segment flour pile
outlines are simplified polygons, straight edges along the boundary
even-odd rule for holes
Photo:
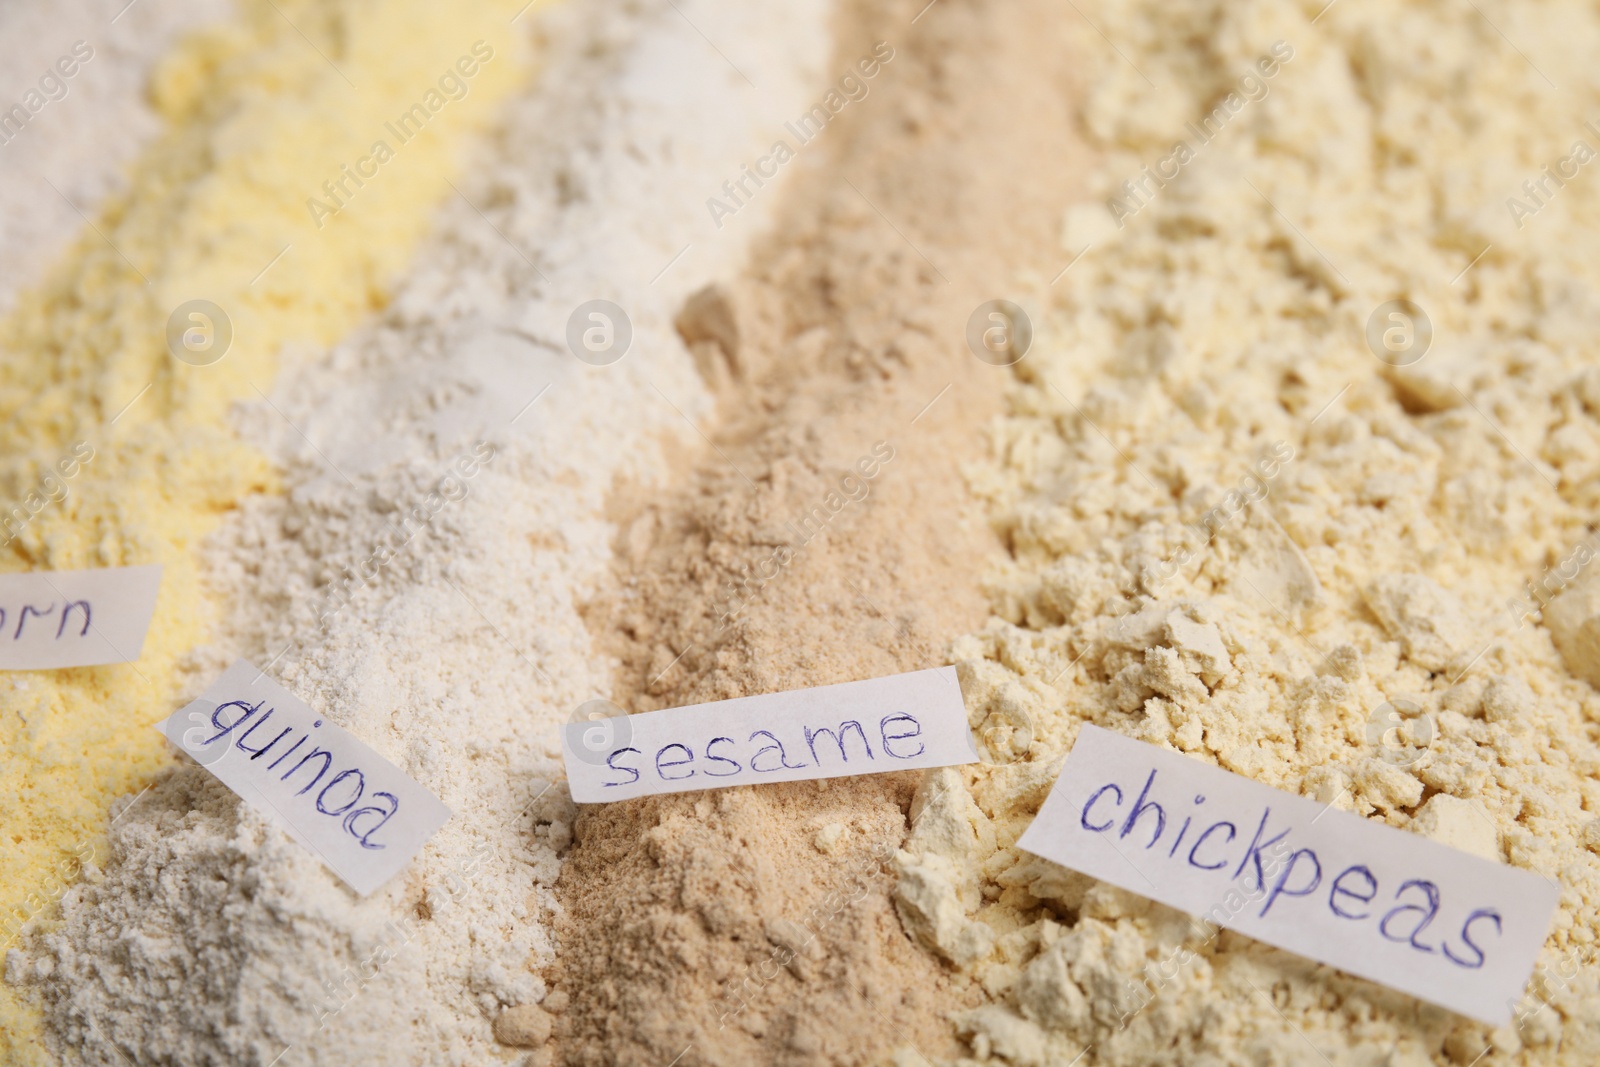
[[[960,473],[983,449],[983,428],[1001,413],[1012,372],[976,360],[960,338],[973,309],[999,292],[1032,302],[1064,264],[1055,234],[1063,190],[1082,180],[1084,150],[1073,121],[1078,45],[1052,0],[944,0],[919,19],[925,0],[849,0],[841,4],[831,72],[859,69],[860,57],[891,53],[864,99],[851,103],[793,165],[806,170],[744,275],[722,289],[738,341],[694,343],[723,366],[711,441],[667,490],[629,494],[611,587],[584,613],[598,644],[617,650],[614,698],[629,709],[667,707],[892,674],[941,663],[951,640],[983,623],[989,606],[976,577],[1000,557],[1000,545]],[[895,911],[889,858],[903,841],[917,774],[889,774],[647,798],[583,808],[558,886],[560,957],[549,977],[569,1006],[554,1028],[563,1064],[586,1067],[714,1067],[880,1064],[914,1034],[918,1056],[960,1052],[947,1016],[981,1002],[982,990],[909,940]],[[841,504],[819,533],[814,516],[872,450],[891,455],[860,499]]]
[[[112,800],[141,792],[174,764],[169,746],[151,728],[188,690],[179,661],[211,635],[218,614],[204,592],[200,546],[244,497],[274,488],[273,463],[241,441],[228,422],[233,404],[271,386],[285,344],[323,348],[348,335],[380,303],[427,230],[434,206],[449,192],[459,138],[479,130],[528,68],[493,0],[473,0],[445,11],[425,0],[240,0],[238,17],[185,34],[150,71],[142,93],[162,128],[128,163],[116,193],[84,208],[84,227],[56,258],[39,261],[0,324],[0,491],[7,529],[1,568],[39,570],[160,563],[161,594],[137,664],[15,674],[0,689],[0,809],[9,837],[0,879],[7,954],[21,926],[55,922],[60,895],[80,874],[67,855],[104,857]],[[323,182],[326,165],[391,115],[390,106],[437,79],[444,39],[474,41],[480,31],[500,45],[501,60],[479,71],[467,95],[334,225],[318,232],[307,217],[304,192]],[[166,326],[178,306],[201,295],[226,311],[234,326],[227,357],[200,367],[174,358],[167,346]],[[37,998],[10,983],[0,988],[0,1060],[21,1065],[49,1061]],[[46,149],[77,98],[40,75],[39,112],[6,149]],[[81,52],[51,65],[72,83],[95,74],[87,37]],[[40,474],[64,454],[84,457],[69,485],[45,485]],[[106,67],[133,83],[139,70]],[[110,136],[111,156],[131,146]],[[339,70],[313,41],[340,57]]]
[[[827,13],[816,3],[635,5],[611,2],[555,11],[535,26],[548,69],[507,115],[380,320],[331,352],[294,358],[271,396],[239,413],[244,434],[285,466],[286,497],[251,499],[209,544],[208,579],[232,613],[224,636],[188,661],[191,693],[237,655],[248,656],[439,796],[456,814],[397,881],[359,902],[316,859],[196,767],[181,768],[114,810],[109,863],[63,899],[64,924],[10,959],[10,979],[38,984],[56,1052],[69,1062],[355,1063],[459,1064],[510,1054],[494,1042],[537,1047],[550,1032],[539,969],[551,963],[551,886],[570,833],[571,804],[544,785],[558,776],[557,727],[579,703],[608,689],[575,607],[608,564],[610,529],[600,516],[613,476],[660,479],[664,442],[689,439],[710,402],[670,321],[689,292],[739,267],[744,241],[764,220],[760,201],[718,233],[703,200],[772,142],[772,129],[818,91]],[[590,367],[567,353],[567,316],[589,299],[615,300],[631,316],[632,346],[619,363]],[[404,542],[392,558],[372,564],[379,547]]]
[[[89,0],[66,0],[49,4],[17,4],[0,7],[0,134],[0,313],[9,307],[15,290],[36,277],[60,245],[83,228],[83,215],[122,184],[121,170],[161,127],[143,92],[152,67],[180,35],[226,18],[232,5],[226,0],[197,0],[129,5],[126,10]]]
[[[1064,246],[1085,258],[1064,278],[980,482],[1013,560],[995,587],[996,621],[954,646],[976,727],[1020,762],[942,772],[923,787],[925,815],[900,856],[900,915],[920,942],[986,989],[992,1003],[956,1016],[975,1063],[1593,1064],[1600,1055],[1600,823],[1600,694],[1579,676],[1593,671],[1595,597],[1587,581],[1600,463],[1600,262],[1574,234],[1600,222],[1600,178],[1578,163],[1600,100],[1592,56],[1600,24],[1591,6],[1333,5],[1200,3],[1088,5],[1084,11],[1122,51],[1106,50],[1083,115],[1105,156],[1100,200],[1067,211]],[[1039,805],[1082,722],[1093,722],[1269,783],[1559,881],[1562,897],[1536,976],[1512,1026],[1491,1029],[1237,935],[1199,932],[1184,915],[1022,854],[1013,845]],[[1410,336],[1369,333],[1368,318],[1390,300],[1410,299],[1431,319],[1431,350],[1416,319],[1380,321]]]
[[[205,578],[222,632],[179,663],[188,696],[244,655],[405,770],[456,812],[399,878],[366,900],[200,768],[185,764],[112,807],[109,852],[7,958],[6,979],[44,1005],[46,1046],[61,1063],[298,1064],[869,1065],[1582,1065],[1600,1062],[1600,264],[1600,11],[1580,3],[1085,0],[1063,15],[1045,0],[847,0],[836,14],[824,0],[601,0],[517,14],[544,69],[474,155],[391,301],[344,344],[292,348],[277,383],[246,392],[241,354],[220,367],[235,429],[281,471],[283,496],[250,496],[205,543]],[[1512,1025],[1492,1029],[1064,870],[1016,849],[1085,721],[1557,881],[1562,896],[1538,969]],[[577,812],[561,786],[557,726],[595,696],[640,710],[929,666],[949,649],[988,761],[933,773],[652,798]],[[129,86],[184,20],[212,17],[213,2],[142,6],[0,154],[26,181],[79,167],[67,197],[100,198],[148,124],[136,99],[74,111],[92,85]],[[333,253],[337,226],[420,224],[379,210],[380,184],[281,262],[258,298],[295,313],[350,276],[383,293],[375,264]],[[759,570],[836,475],[881,439],[894,457],[865,497],[771,579]],[[960,332],[972,306],[999,295],[1027,304],[1036,339],[1013,373],[972,360]],[[76,222],[52,208],[29,216],[8,168],[0,294]],[[31,72],[59,50],[36,8],[0,14],[0,66]],[[196,463],[184,491],[258,481]],[[400,65],[368,110],[414,88]],[[790,124],[829,110],[818,145]],[[127,345],[71,364],[93,378]],[[120,139],[81,168],[103,125]],[[107,540],[133,523],[108,509]],[[257,29],[283,14],[252,5]]]

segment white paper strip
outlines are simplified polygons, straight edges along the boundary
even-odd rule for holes
[[[565,725],[563,747],[571,794],[576,801],[588,803],[620,800],[644,795],[806,779],[819,779],[962,764],[978,760],[954,667],[943,667],[893,676]]]
[[[129,567],[66,571],[41,571],[0,575],[0,670],[36,670],[126,662],[138,659],[153,613],[161,575],[159,564]]]
[[[1541,947],[1560,892],[1556,884],[1532,873],[1460,852],[1424,838],[1272,788],[1170,751],[1085,724],[1058,781],[1018,845],[1029,852],[1279,947],[1497,1026],[1509,1021]]]
[[[431,793],[346,730],[328,721],[243,659],[229,668],[202,696],[156,726],[164,735],[257,809],[280,823],[297,841],[321,857],[334,872],[362,896],[371,893],[398,872],[450,816],[450,811]]]

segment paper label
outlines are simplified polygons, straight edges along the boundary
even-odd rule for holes
[[[35,670],[129,662],[138,659],[154,610],[161,574],[159,564],[128,567],[66,571],[41,571],[0,575],[0,670]]]
[[[1084,725],[1059,779],[1018,845],[1029,852],[1281,948],[1344,970],[1492,1025],[1508,1022],[1542,945],[1560,892],[1556,884],[1532,873],[1460,852],[1413,833],[1389,827],[1094,726]]]
[[[794,780],[819,779],[964,764],[978,760],[954,667],[943,667],[887,677],[570,724],[563,729],[563,747],[571,794],[578,803],[607,802],[645,795]]]
[[[368,895],[396,874],[451,815],[436,797],[349,732],[328,721],[248,662],[237,661],[199,698],[156,726],[166,737],[253,806],[282,825],[297,841],[315,853],[358,894]]]

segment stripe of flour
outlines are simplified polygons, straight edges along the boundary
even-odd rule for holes
[[[146,727],[204,684],[185,659],[206,634],[211,616],[193,548],[241,498],[274,482],[267,458],[241,444],[225,422],[232,403],[271,387],[281,345],[330,343],[384,299],[390,280],[425,230],[455,168],[452,149],[519,80],[523,63],[508,21],[516,6],[486,3],[445,9],[419,1],[402,5],[249,3],[235,23],[189,37],[162,63],[149,95],[167,127],[131,168],[126,192],[98,208],[64,259],[47,269],[0,325],[0,345],[9,351],[0,385],[0,483],[22,493],[39,483],[41,469],[83,442],[93,453],[62,500],[24,518],[0,555],[7,570],[162,563],[165,579],[143,655],[137,664],[12,676],[0,694],[0,743],[12,837],[0,874],[0,906],[9,940],[17,924],[52,910],[86,854],[104,862],[106,813],[113,797],[138,792],[172,757]],[[469,94],[429,121],[334,218],[317,227],[306,201],[366,153],[388,123],[424,96],[478,38],[498,43],[495,59],[479,69]],[[180,303],[199,297],[219,304],[233,321],[233,345],[221,361],[202,368],[177,362],[166,350],[167,318]],[[12,1061],[38,1052],[36,1026],[7,989],[1,1045]]]
[[[578,606],[607,573],[612,535],[603,513],[614,479],[665,481],[669,452],[689,449],[712,402],[671,324],[689,292],[734,272],[780,191],[766,187],[719,230],[704,202],[782,135],[782,124],[823,92],[828,16],[822,2],[724,0],[644,5],[608,0],[523,16],[544,45],[548,68],[471,161],[384,317],[334,349],[297,359],[274,389],[239,412],[246,436],[283,465],[285,495],[247,499],[207,546],[208,576],[230,606],[213,644],[193,655],[201,674],[245,654],[327,717],[353,732],[458,812],[393,882],[359,903],[314,857],[190,767],[163,777],[111,830],[118,857],[67,906],[57,939],[28,945],[29,965],[52,970],[40,983],[54,1040],[83,1043],[108,1060],[113,1038],[153,1059],[253,1061],[340,1064],[368,1061],[378,1046],[393,1063],[445,1065],[491,1059],[490,1018],[501,1005],[537,1002],[555,949],[549,926],[559,853],[570,837],[570,810],[537,782],[558,775],[557,728],[580,702],[607,690],[608,665],[591,650]],[[627,307],[634,335],[629,355],[607,367],[582,364],[565,347],[565,323],[577,305],[601,297]],[[127,937],[173,946],[172,953],[129,957]],[[172,1025],[172,999],[185,1004],[186,1025]]]
[[[961,470],[988,448],[984,430],[1013,380],[1009,370],[978,361],[962,341],[967,320],[979,303],[1001,296],[1034,306],[1063,263],[1056,240],[1060,204],[1076,192],[1089,154],[1075,136],[1073,71],[1080,60],[1064,22],[1038,0],[939,3],[911,24],[926,3],[851,3],[829,71],[836,80],[885,42],[894,55],[826,130],[777,226],[725,298],[738,325],[737,358],[718,401],[723,422],[675,487],[627,493],[615,504],[627,525],[615,579],[586,617],[599,644],[620,659],[613,698],[633,712],[894,674],[944,663],[950,642],[987,615],[981,579],[1002,553]],[[914,774],[648,797],[584,809],[562,877],[557,999],[569,1004],[556,1032],[569,1062],[670,1062],[687,1048],[695,1064],[881,1062],[909,1043],[937,1063],[957,1056],[948,1014],[971,1002],[974,988],[908,940],[895,911],[885,860],[905,841]]]

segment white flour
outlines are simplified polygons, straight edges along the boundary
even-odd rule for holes
[[[84,230],[84,216],[94,217],[100,201],[121,185],[121,169],[160,128],[160,121],[145,101],[144,89],[151,67],[179,37],[227,17],[232,6],[229,0],[166,0],[125,5],[127,0],[52,0],[48,3],[8,3],[0,6],[0,220],[0,314],[9,307],[16,291],[56,258],[57,247]],[[5,121],[13,107],[22,107],[25,113]]]
[[[65,896],[63,928],[12,961],[11,977],[40,983],[52,1041],[66,1062],[232,1064],[481,1064],[513,1055],[490,1035],[501,1008],[541,1001],[558,855],[570,840],[571,801],[544,783],[559,776],[557,728],[582,701],[608,692],[608,666],[591,653],[577,604],[606,571],[612,530],[600,516],[613,476],[660,479],[663,441],[697,439],[687,422],[710,403],[670,322],[688,293],[735,270],[773,195],[716,231],[703,205],[728,173],[769,146],[782,120],[818,90],[829,46],[825,5],[809,2],[642,4],[610,1],[551,12],[538,23],[549,65],[458,184],[466,197],[443,205],[436,231],[381,320],[332,352],[291,361],[271,400],[242,411],[245,434],[284,462],[287,496],[251,500],[210,545],[211,579],[231,615],[226,634],[192,657],[193,692],[237,655],[247,656],[434,791],[456,814],[399,879],[360,902],[316,859],[193,765],[175,771],[130,806],[118,803],[106,871]],[[494,456],[406,547],[319,629],[320,588],[371,553],[397,512],[418,503],[480,441]],[[617,301],[632,316],[632,350],[612,366],[585,366],[566,351],[566,320],[575,305],[597,297]],[[522,1040],[541,1030],[522,1016]]]

